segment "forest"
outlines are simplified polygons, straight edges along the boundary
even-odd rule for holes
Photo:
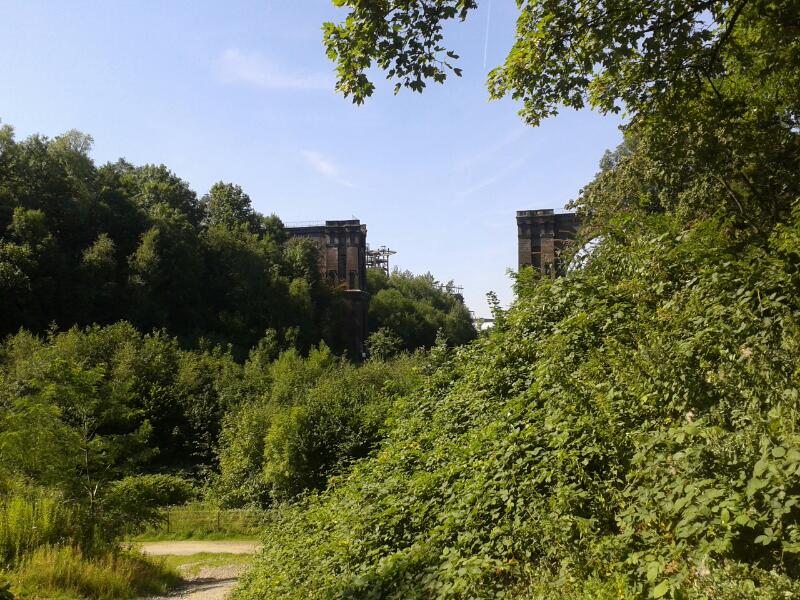
[[[328,479],[371,451],[385,434],[393,398],[411,389],[431,347],[465,344],[477,335],[464,302],[429,274],[368,272],[370,359],[361,365],[346,354],[348,301],[344,289],[320,277],[317,242],[288,236],[279,217],[258,214],[240,186],[219,182],[200,198],[165,165],[134,166],[123,160],[98,166],[91,158],[92,137],[74,130],[52,139],[36,135],[18,142],[9,124],[0,129],[0,452],[0,575],[7,570],[12,583],[0,586],[23,597],[119,598],[163,591],[175,583],[175,576],[119,544],[123,539],[164,520],[162,508],[194,500],[223,508],[248,506],[262,509],[325,485]]]
[[[325,285],[317,268],[319,246],[305,238],[289,238],[279,217],[259,215],[240,186],[218,181],[201,197],[164,165],[133,166],[123,159],[97,167],[91,157],[92,136],[72,130],[51,140],[38,135],[16,142],[12,126],[5,124],[0,132],[0,335],[14,334],[21,328],[36,333],[128,321],[140,331],[165,330],[185,347],[212,346],[227,347],[240,363],[265,335],[274,340],[276,350],[293,347],[304,353],[321,341],[340,355],[344,350],[346,302],[338,286]],[[373,332],[386,327],[401,338],[405,350],[433,345],[437,330],[444,329],[451,343],[463,343],[474,337],[467,309],[451,295],[440,293],[433,277],[399,272],[386,280],[372,273],[367,290],[377,295],[370,318]],[[404,325],[398,314],[407,314],[415,326]]]
[[[198,202],[167,169],[119,163],[96,168],[85,158],[89,138],[72,133],[51,141],[36,137],[17,143],[7,127],[0,145],[0,266],[5,340],[0,351],[0,528],[0,558],[8,567],[7,594],[25,594],[56,559],[94,561],[119,574],[158,567],[115,546],[125,528],[159,520],[159,507],[201,497],[227,507],[257,506],[265,511],[260,552],[231,599],[683,599],[800,598],[800,4],[793,0],[518,0],[519,18],[507,60],[489,74],[489,96],[517,100],[522,120],[534,126],[568,108],[624,114],[623,143],[606,154],[572,203],[583,223],[575,251],[592,239],[594,250],[555,280],[526,268],[513,274],[515,302],[506,309],[493,300],[495,328],[479,336],[429,276],[370,274],[372,356],[361,365],[349,361],[327,324],[337,310],[336,290],[323,288],[312,271],[309,248],[282,237],[280,221],[254,214],[242,190],[220,183]],[[457,54],[446,46],[445,34],[475,11],[476,0],[335,0],[347,16],[323,27],[325,49],[336,66],[338,91],[358,104],[369,102],[376,73],[415,93],[460,74]],[[237,285],[215,288],[221,272]],[[179,294],[193,284],[200,288],[184,301]],[[85,596],[105,597],[87,584]]]

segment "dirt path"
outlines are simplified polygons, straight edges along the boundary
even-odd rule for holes
[[[198,557],[198,561],[184,563],[179,568],[184,575],[185,582],[178,588],[166,596],[155,597],[147,600],[173,600],[177,599],[194,600],[224,600],[229,592],[236,586],[239,576],[247,568],[247,564],[206,565],[204,557]],[[260,545],[256,542],[244,541],[180,541],[178,542],[148,542],[136,544],[144,553],[156,556],[191,556],[197,554],[254,554]]]
[[[173,541],[143,542],[135,544],[146,554],[157,556],[174,555],[172,556],[187,556],[202,553],[209,553],[252,554],[258,551],[260,544],[255,541]]]
[[[172,600],[176,599],[195,600],[224,600],[229,592],[235,587],[239,576],[246,567],[241,565],[203,568],[197,574],[187,578],[185,583],[168,595],[149,599],[147,600]]]

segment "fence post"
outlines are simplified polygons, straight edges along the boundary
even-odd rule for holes
[[[216,531],[219,532],[220,530],[220,519],[221,509],[218,508],[217,510],[216,527]]]

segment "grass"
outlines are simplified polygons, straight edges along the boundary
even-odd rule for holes
[[[115,551],[96,557],[85,556],[79,549],[69,546],[41,546],[21,561],[19,566],[7,576],[18,598],[58,600],[88,599],[93,600],[106,600],[134,598],[140,596],[162,594],[179,583],[180,576],[177,570],[162,559],[154,560],[134,551]]]
[[[170,508],[165,514],[165,521],[158,526],[152,527],[131,537],[131,541],[166,541],[189,540],[255,540],[259,538],[263,514],[256,510],[219,509],[199,503]]]
[[[200,553],[187,556],[163,556],[165,565],[170,569],[180,572],[183,577],[193,577],[198,575],[200,571],[206,568],[249,566],[253,559],[253,555],[241,554],[219,553]]]
[[[16,495],[0,499],[0,565],[13,563],[39,546],[47,544],[55,544],[70,537],[74,530],[74,514],[55,495],[42,495],[26,497]]]

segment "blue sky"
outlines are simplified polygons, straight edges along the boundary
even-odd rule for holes
[[[429,87],[422,96],[405,91],[395,97],[391,85],[378,74],[376,94],[361,108],[334,94],[333,66],[324,55],[320,27],[324,20],[338,20],[346,13],[325,0],[197,1],[0,1],[0,120],[15,127],[19,139],[36,132],[51,136],[75,128],[95,136],[94,159],[99,163],[123,157],[136,164],[164,163],[202,195],[216,180],[241,184],[260,212],[277,214],[286,222],[358,217],[367,225],[372,246],[388,245],[397,251],[393,264],[415,272],[432,272],[438,279],[464,285],[467,304],[480,316],[488,316],[485,293],[494,289],[505,304],[512,298],[506,270],[516,263],[515,210],[562,207],[594,175],[602,152],[621,141],[617,118],[567,110],[535,129],[522,124],[514,101],[489,102],[485,84],[487,71],[501,62],[511,43],[517,8],[508,0],[483,0],[465,24],[449,28],[448,42],[461,56],[464,77]]]

